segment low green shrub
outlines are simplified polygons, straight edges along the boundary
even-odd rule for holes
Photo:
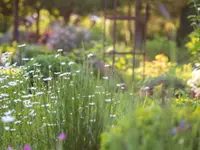
[[[195,150],[200,148],[199,144],[200,144],[199,136],[200,132],[200,127],[199,129],[200,122],[200,118],[199,116],[200,112],[199,108],[192,110],[192,107],[185,107],[188,105],[184,105],[184,107],[179,108],[175,107],[171,107],[161,108],[160,106],[152,105],[147,107],[144,107],[135,109],[135,111],[132,111],[122,119],[121,119],[117,125],[111,128],[111,130],[102,134],[101,150],[125,150],[123,149],[130,150],[136,149],[145,150],[169,150],[174,149],[191,150]]]
[[[170,41],[166,38],[168,37],[156,36],[151,40],[147,40],[146,43],[146,49],[147,53],[146,55],[148,60],[151,61],[155,58],[155,56],[162,53],[162,54],[166,55],[169,59],[171,61],[175,55],[173,54],[176,54],[176,61],[180,63],[184,63],[188,61],[190,57],[190,55],[187,49],[182,48],[180,49],[176,46],[176,42],[174,41]]]
[[[184,83],[184,81],[175,76],[165,75],[162,75],[152,78],[147,79],[146,84],[145,83],[146,87],[147,87],[152,90],[157,87],[160,86],[164,86],[165,92],[171,88],[173,90],[184,90],[186,87],[186,83]]]
[[[32,60],[25,64],[25,67],[27,67],[27,71],[31,71],[32,70],[36,71],[36,68],[40,70],[41,74],[45,77],[48,77],[52,75],[55,77],[55,73],[57,73],[61,71],[70,71],[71,65],[69,64],[74,64],[74,60],[71,58],[67,56],[58,56],[61,54],[56,54],[58,55],[39,55]]]
[[[17,48],[13,57],[13,62],[17,62],[18,65],[22,65],[27,61],[28,61],[33,58],[38,56],[39,55],[46,55],[55,54],[55,51],[52,51],[43,46],[39,45],[36,45],[32,44],[30,45],[25,45],[20,46]]]
[[[191,54],[192,55],[192,59],[191,59],[193,63],[199,63],[200,61],[200,40],[199,42],[200,36],[200,29],[196,29],[195,31],[191,33],[189,37],[190,37],[190,41],[186,44],[186,46]]]
[[[39,55],[55,54],[57,52],[47,49],[45,46],[39,45],[30,44],[26,45],[24,44],[17,46],[17,44],[18,43],[14,42],[11,44],[5,43],[1,45],[0,46],[0,52],[2,56],[0,59],[1,59],[1,63],[4,64],[8,61],[12,63],[17,63],[17,65],[22,65],[27,61],[28,61],[33,58]],[[5,61],[4,58],[5,60],[4,54],[7,55],[5,54],[10,53],[9,56],[9,60]]]
[[[147,55],[147,59],[150,61],[154,59],[156,55],[160,54],[161,53],[162,53],[168,57],[170,56],[170,50],[171,48],[176,49],[176,43],[168,40],[167,37],[163,37],[157,36],[155,37],[151,40],[147,40],[146,43]]]

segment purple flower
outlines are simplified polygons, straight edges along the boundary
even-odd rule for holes
[[[58,140],[62,140],[62,141],[66,139],[66,134],[65,133],[61,133],[58,138],[60,139]]]
[[[171,130],[171,135],[175,135],[177,133],[177,129],[175,128]]]
[[[31,146],[29,145],[25,145],[23,150],[31,150]]]
[[[8,150],[13,150],[11,146],[8,146]]]
[[[184,127],[184,123],[185,123],[184,119],[181,119],[179,123],[179,127],[183,128]]]

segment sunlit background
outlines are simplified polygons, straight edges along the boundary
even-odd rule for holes
[[[0,149],[17,150],[55,150],[150,150],[195,150],[200,149],[199,141],[200,129],[200,108],[200,69],[200,0],[194,0],[0,0],[0,126]]]

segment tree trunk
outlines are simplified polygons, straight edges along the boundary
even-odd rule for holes
[[[37,14],[36,27],[36,40],[38,40],[40,36],[40,9],[37,9]]]
[[[180,46],[184,46],[185,42],[186,39],[189,34],[193,31],[193,26],[192,28],[191,23],[189,19],[188,18],[189,15],[193,15],[197,13],[195,12],[196,10],[192,8],[190,8],[190,5],[188,5],[184,7],[181,11],[180,22],[180,26],[178,30],[177,31],[177,36],[176,38],[177,46],[182,47]]]
[[[14,24],[13,37],[13,41],[15,41],[19,42],[19,0],[14,0],[13,5],[13,10],[14,22],[13,26]]]
[[[4,24],[3,25],[3,29],[2,31],[4,34],[7,30],[7,26],[8,26],[6,22],[7,22],[7,16],[3,16]]]
[[[70,20],[70,17],[73,11],[72,10],[72,9],[64,7],[60,7],[62,8],[59,8],[61,16],[65,17],[64,18],[65,23],[68,24]]]

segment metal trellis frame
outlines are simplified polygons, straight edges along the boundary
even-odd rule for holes
[[[132,55],[132,76],[134,81],[135,74],[136,60],[136,56],[142,56],[143,58],[143,75],[144,77],[145,69],[146,49],[145,43],[146,37],[146,29],[149,11],[149,4],[145,4],[146,8],[145,9],[144,21],[145,29],[144,27],[143,44],[142,49],[141,49],[138,51],[136,51],[136,39],[137,37],[136,32],[138,29],[136,24],[141,21],[141,19],[139,15],[139,9],[137,6],[140,0],[134,0],[135,2],[135,13],[134,17],[131,13],[132,13],[132,6],[133,2],[132,0],[128,0],[128,11],[127,15],[119,16],[117,12],[117,6],[118,0],[113,0],[113,9],[108,11],[108,1],[111,1],[109,0],[104,0],[104,31],[103,50],[103,56],[105,60],[106,55],[112,55],[112,64],[113,72],[114,74],[115,58],[118,55]],[[116,46],[117,40],[116,41],[117,35],[117,21],[128,21],[129,24],[131,21],[135,21],[134,31],[134,35],[132,43],[132,50],[128,52],[120,52],[116,50]],[[106,32],[107,20],[108,20],[112,21],[113,25],[112,41],[113,51],[112,51],[108,53],[105,52]],[[109,12],[113,12],[111,14],[110,16]]]

